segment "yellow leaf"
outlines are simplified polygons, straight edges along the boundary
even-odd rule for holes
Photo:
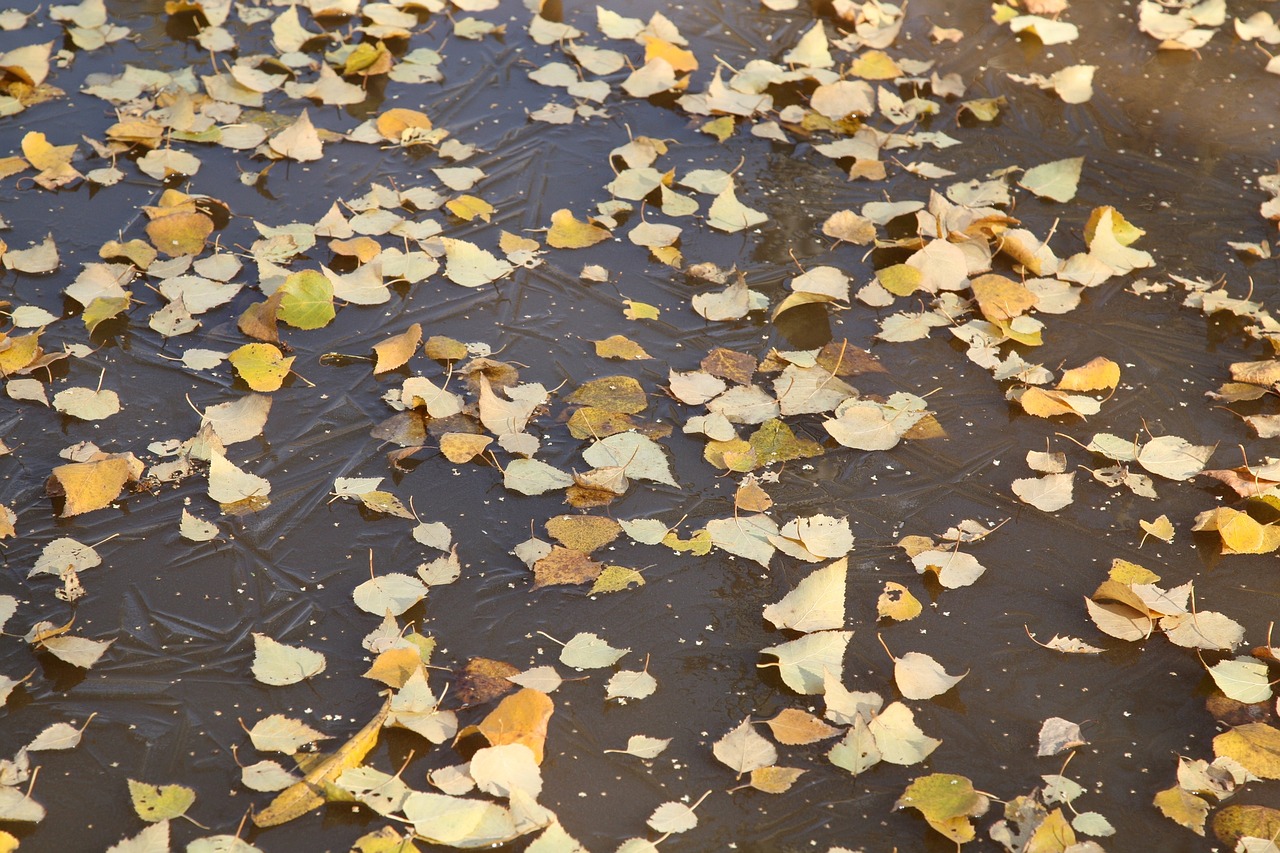
[[[456,464],[466,463],[483,453],[493,439],[488,436],[463,433],[445,433],[440,438],[440,448],[443,455],[450,461]]]
[[[577,220],[569,209],[561,209],[554,212],[551,217],[552,225],[547,235],[547,243],[554,248],[562,248],[575,249],[588,247],[610,238],[610,232],[591,223]]]
[[[767,793],[776,794],[783,793],[789,790],[797,779],[806,771],[798,768],[779,767],[770,765],[752,770],[750,776],[750,786],[755,789]]]
[[[487,223],[491,221],[491,216],[495,212],[495,208],[485,200],[469,195],[464,195],[446,202],[446,208],[457,217],[465,221],[469,222],[478,217]],[[539,248],[535,241],[534,248]],[[504,252],[509,251],[503,247]]]
[[[624,310],[624,315],[627,319],[634,320],[658,320],[660,309],[652,305],[627,299],[624,299],[624,303],[627,307]]]
[[[546,529],[551,537],[567,548],[581,551],[589,554],[613,541],[621,534],[622,528],[616,521],[602,516],[576,515],[560,515],[546,521]]]
[[[1128,222],[1118,210],[1109,206],[1102,206],[1093,210],[1086,224],[1084,234],[1086,246],[1092,244],[1098,223],[1108,211],[1111,215],[1112,232],[1117,242],[1124,246],[1129,246],[1146,233],[1144,229],[1139,228]]]
[[[503,253],[508,255],[517,251],[525,251],[534,252],[539,251],[543,248],[536,240],[511,233],[504,230],[500,233],[499,248]]]
[[[182,816],[195,801],[196,795],[193,789],[178,785],[156,786],[128,779],[128,787],[135,811],[144,821],[155,822],[172,819]]]
[[[1175,535],[1175,531],[1173,526],[1167,515],[1162,515],[1152,521],[1139,520],[1139,525],[1145,534],[1151,535],[1168,543],[1172,541]]]
[[[980,311],[990,321],[997,324],[1006,322],[1023,314],[1037,303],[1036,295],[1019,283],[998,274],[985,274],[973,280],[971,286]]]
[[[440,361],[449,361],[460,360],[467,357],[468,353],[466,345],[452,338],[441,336],[432,336],[424,343],[424,351],[429,358]]]
[[[22,147],[23,153],[29,163],[37,169],[42,171],[68,165],[74,155],[77,146],[75,144],[60,146],[54,146],[48,142],[44,133],[36,132],[28,132],[22,139]]]
[[[870,80],[888,80],[903,76],[903,71],[889,55],[879,50],[868,50],[858,56],[853,62],[849,70],[854,76]]]
[[[886,618],[901,621],[908,621],[920,615],[922,611],[922,605],[904,585],[894,582],[886,582],[884,589],[877,602],[877,610],[879,618]]]
[[[214,229],[214,222],[208,215],[198,212],[177,212],[154,219],[148,223],[145,229],[148,237],[157,250],[170,257],[175,257],[198,254],[204,249],[208,237]]]
[[[411,129],[426,131],[432,130],[432,122],[425,114],[419,111],[401,108],[396,108],[387,111],[378,116],[376,123],[376,128],[383,137],[394,142],[400,142],[405,131]]]
[[[637,570],[617,565],[608,565],[601,571],[588,595],[623,591],[633,586],[643,586],[645,582],[643,577]]]
[[[1250,772],[1263,779],[1280,779],[1280,730],[1264,723],[1249,723],[1232,729],[1214,738],[1213,744],[1215,756],[1225,756],[1235,759]]]
[[[515,743],[526,745],[534,754],[535,760],[538,764],[542,763],[548,722],[554,710],[554,703],[545,693],[529,688],[525,688],[504,698],[499,704],[476,728],[493,746]]]
[[[621,335],[614,335],[602,340],[594,341],[597,357],[625,360],[637,360],[653,358],[639,344]]]
[[[1066,370],[1057,386],[1059,390],[1080,391],[1091,391],[1115,388],[1120,381],[1120,369],[1118,364],[1104,357],[1097,357],[1079,367]]]
[[[422,658],[418,648],[410,646],[402,646],[388,649],[379,654],[367,671],[363,673],[363,677],[382,682],[395,689],[402,688],[410,676],[422,669]]]
[[[923,274],[919,268],[904,263],[900,263],[874,271],[875,277],[882,286],[893,295],[900,296],[907,296],[914,292],[918,287],[923,279]]]
[[[710,552],[713,543],[710,532],[705,529],[697,531],[690,539],[681,539],[674,531],[669,533],[663,538],[662,543],[678,553],[689,553],[699,556],[704,556]]]
[[[1137,564],[1120,558],[1114,558],[1109,573],[1109,579],[1121,584],[1152,584],[1160,581],[1160,576]]]
[[[380,730],[388,714],[391,700],[387,699],[373,719],[341,747],[329,756],[319,762],[307,772],[303,779],[283,791],[262,811],[253,815],[253,822],[260,827],[269,827],[285,823],[303,815],[324,804],[326,798],[319,792],[326,783],[331,783],[346,770],[358,766],[376,744]]]
[[[1205,800],[1175,785],[1170,788],[1157,793],[1152,801],[1164,816],[1202,836],[1205,834],[1205,823],[1211,805]]]
[[[1077,410],[1067,395],[1058,391],[1031,387],[1026,389],[1019,399],[1020,406],[1029,414],[1044,418],[1048,418],[1065,415],[1085,416]]]
[[[395,369],[407,363],[416,351],[422,336],[422,328],[420,323],[414,323],[405,332],[391,337],[373,346],[376,357],[374,371],[375,375]]]
[[[39,357],[41,352],[38,342],[41,332],[38,330],[27,335],[13,337],[0,334],[0,344],[6,345],[0,352],[0,377],[7,376],[26,367]]]
[[[729,115],[725,115],[704,124],[700,127],[700,131],[716,137],[718,141],[724,142],[732,135],[735,128],[735,124],[733,116]]]
[[[677,73],[695,71],[698,67],[698,61],[693,52],[682,49],[672,43],[656,37],[650,36],[645,38],[645,63],[655,58],[660,58],[666,61]]]
[[[284,357],[282,352],[274,345],[263,343],[253,343],[243,345],[229,354],[228,359],[241,377],[252,390],[263,392],[271,392],[279,389],[290,370],[295,357]]]
[[[119,454],[95,461],[67,464],[55,467],[51,472],[50,483],[56,483],[56,489],[66,496],[61,517],[70,517],[109,506],[119,495],[126,484],[137,478],[138,473],[130,463],[132,459],[132,454]]]

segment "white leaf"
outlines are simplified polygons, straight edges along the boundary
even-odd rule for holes
[[[397,572],[372,578],[357,586],[352,593],[357,606],[366,612],[381,616],[389,612],[395,616],[400,615],[426,597],[428,588],[419,578]]]
[[[715,758],[740,775],[758,768],[773,765],[777,759],[777,752],[775,746],[753,729],[749,717],[713,744],[713,753]]]
[[[1073,500],[1073,483],[1075,471],[1069,473],[1051,474],[1036,478],[1024,478],[1013,481],[1012,490],[1022,501],[1045,512],[1054,512],[1070,504]]]
[[[824,675],[829,674],[837,680],[842,678],[844,653],[853,633],[852,631],[824,631],[807,635],[796,640],[762,649],[762,653],[777,657],[781,679],[792,689],[801,694],[815,694],[824,692]]]
[[[777,627],[807,632],[842,628],[845,618],[845,602],[848,561],[844,558],[816,570],[798,583],[796,587],[781,600],[764,608],[763,616]]]
[[[631,650],[613,647],[593,633],[578,633],[561,650],[560,661],[566,665],[576,669],[585,669],[602,668],[610,666]]]
[[[634,735],[629,738],[627,746],[624,750],[605,750],[606,753],[617,752],[628,754],[644,759],[651,759],[662,753],[671,742],[671,738],[662,739],[641,735]]]
[[[593,444],[582,453],[586,462],[596,468],[619,466],[623,468],[628,478],[656,482],[674,486],[678,485],[673,476],[668,458],[660,445],[638,432],[630,431],[615,434]]]
[[[1018,184],[1039,196],[1061,202],[1068,202],[1075,196],[1084,161],[1084,157],[1075,157],[1043,164],[1026,170]]]
[[[607,684],[606,699],[641,699],[653,694],[657,686],[656,679],[645,671],[619,671],[612,676]]]
[[[695,812],[689,806],[678,802],[672,801],[661,804],[653,813],[647,821],[648,826],[658,833],[679,833],[687,831],[696,827],[698,822]]]
[[[208,494],[212,499],[221,504],[231,504],[253,497],[264,497],[270,493],[271,485],[266,479],[243,471],[232,463],[220,452],[213,450],[210,454],[210,464]]]
[[[925,700],[944,693],[964,678],[967,673],[957,676],[950,676],[935,659],[925,653],[910,652],[895,660],[895,681],[904,698],[915,700]]]
[[[252,669],[255,679],[265,684],[279,686],[297,683],[325,671],[326,661],[324,655],[304,647],[283,644],[264,634],[254,633],[255,656]]]

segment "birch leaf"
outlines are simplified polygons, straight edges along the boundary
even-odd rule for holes
[[[895,681],[904,698],[915,700],[929,699],[946,692],[966,676],[967,672],[959,676],[950,676],[935,659],[925,653],[911,652],[895,659]]]
[[[847,558],[842,558],[825,567],[816,570],[799,582],[796,587],[781,600],[764,608],[763,616],[778,628],[786,628],[807,633],[817,631],[842,628],[845,620],[845,602],[848,565]]]
[[[325,671],[326,661],[324,655],[303,647],[283,644],[264,634],[254,633],[255,656],[252,671],[255,678],[265,684],[279,686],[297,683]]]
[[[778,752],[770,742],[756,732],[748,718],[713,744],[713,754],[715,758],[739,774],[775,764]]]

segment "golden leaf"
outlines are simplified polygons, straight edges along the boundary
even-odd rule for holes
[[[577,220],[569,209],[559,209],[552,214],[551,219],[552,225],[547,234],[547,244],[554,248],[578,249],[588,247],[610,238],[610,232],[594,224]]]
[[[387,699],[375,717],[340,748],[307,771],[303,779],[281,792],[264,810],[253,815],[253,823],[261,828],[285,823],[303,815],[324,804],[325,798],[321,792],[327,783],[331,783],[346,770],[358,766],[377,743],[378,735],[389,712],[391,700]]]
[[[374,373],[378,374],[393,370],[405,364],[415,353],[422,336],[422,328],[420,323],[414,323],[405,332],[391,337],[373,346],[376,357]]]
[[[1074,391],[1091,391],[1115,388],[1120,381],[1120,369],[1118,364],[1111,360],[1103,357],[1097,357],[1079,367],[1066,370],[1057,386],[1059,390]]]

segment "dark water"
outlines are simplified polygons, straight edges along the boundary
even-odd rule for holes
[[[1135,297],[1120,277],[1088,292],[1076,312],[1052,316],[1035,359],[1050,367],[1104,355],[1123,365],[1123,387],[1089,423],[1052,423],[1021,414],[944,329],[912,344],[872,344],[881,313],[860,304],[839,314],[709,324],[690,309],[691,281],[625,241],[547,254],[543,265],[488,287],[465,291],[436,276],[375,307],[345,306],[325,330],[288,334],[300,376],[278,391],[264,437],[233,448],[232,461],[272,481],[271,507],[249,516],[219,518],[200,476],[74,519],[58,519],[42,487],[60,449],[79,440],[140,454],[150,441],[191,436],[200,422],[183,397],[201,408],[245,393],[227,366],[197,374],[161,357],[199,346],[227,351],[243,343],[234,318],[260,296],[247,289],[193,334],[166,342],[145,325],[160,300],[138,285],[131,320],[103,325],[91,356],[54,367],[55,383],[115,388],[125,409],[98,426],[5,398],[0,434],[14,452],[0,459],[0,501],[17,511],[19,538],[5,542],[2,591],[23,602],[8,630],[75,615],[77,634],[116,642],[87,674],[9,637],[0,647],[0,673],[35,673],[2,710],[0,755],[9,756],[49,723],[94,718],[75,751],[41,753],[34,795],[50,812],[39,827],[11,826],[26,850],[99,850],[143,828],[129,806],[126,778],[195,787],[194,819],[227,834],[271,797],[242,789],[235,764],[258,760],[239,724],[283,712],[343,739],[380,707],[360,641],[378,622],[352,605],[351,589],[367,578],[370,549],[378,572],[409,571],[425,556],[403,522],[329,498],[334,477],[379,476],[424,519],[453,527],[464,575],[406,614],[441,643],[433,663],[454,668],[479,655],[523,666],[556,663],[555,637],[591,630],[630,653],[627,669],[650,656],[658,693],[628,705],[602,702],[605,670],[556,691],[541,800],[588,849],[609,850],[637,835],[658,803],[709,792],[696,830],[663,842],[662,850],[952,850],[913,812],[890,811],[908,781],[927,772],[961,773],[1002,800],[1030,792],[1063,758],[1034,758],[1038,728],[1051,715],[1082,722],[1088,740],[1066,772],[1089,790],[1074,805],[1103,813],[1118,830],[1107,850],[1209,850],[1213,845],[1158,815],[1150,798],[1174,783],[1175,755],[1211,759],[1215,723],[1203,706],[1212,685],[1194,653],[1155,638],[1134,646],[1099,636],[1082,605],[1117,556],[1151,567],[1171,586],[1195,579],[1198,606],[1231,614],[1259,645],[1278,610],[1275,556],[1219,557],[1187,532],[1196,513],[1233,499],[1209,480],[1160,484],[1158,504],[1077,477],[1075,504],[1050,516],[1020,504],[1009,491],[1029,449],[1067,450],[1072,463],[1093,461],[1053,433],[1086,441],[1095,432],[1174,434],[1217,449],[1220,468],[1276,451],[1202,396],[1226,379],[1228,363],[1266,355],[1237,322],[1180,308],[1177,292]],[[730,513],[733,483],[701,460],[703,442],[678,431],[690,410],[660,393],[669,367],[689,371],[715,345],[759,355],[844,338],[872,349],[888,372],[852,380],[863,393],[926,392],[949,437],[875,453],[835,449],[808,464],[788,464],[770,490],[779,520],[821,512],[848,517],[857,540],[851,558],[846,686],[897,697],[878,629],[896,652],[926,651],[968,678],[942,698],[910,703],[923,730],[944,743],[921,767],[878,766],[856,779],[825,761],[830,743],[780,748],[782,764],[809,769],[788,794],[727,793],[734,775],[712,759],[710,745],[745,717],[767,718],[788,707],[822,708],[820,697],[797,697],[758,664],[758,649],[784,639],[759,617],[809,570],[779,555],[767,570],[717,551],[700,558],[618,540],[607,561],[645,569],[646,587],[592,600],[569,586],[535,590],[510,549],[564,507],[560,497],[510,494],[493,468],[453,465],[431,449],[406,473],[391,469],[370,429],[390,413],[379,397],[407,374],[372,379],[367,362],[321,363],[324,352],[360,353],[415,321],[429,334],[489,343],[529,381],[566,386],[534,428],[548,438],[540,458],[567,470],[581,448],[558,423],[568,391],[593,376],[627,372],[652,392],[646,418],[678,427],[665,441],[680,487],[637,488],[607,510],[615,518],[658,517],[687,533]],[[947,151],[900,152],[957,171],[954,181],[1081,154],[1088,159],[1076,200],[1056,205],[1022,193],[1014,215],[1040,236],[1061,216],[1055,248],[1078,247],[1089,209],[1111,203],[1148,233],[1140,245],[1158,260],[1148,278],[1225,276],[1230,292],[1275,303],[1275,262],[1243,260],[1224,241],[1272,240],[1256,178],[1275,169],[1277,84],[1259,51],[1224,28],[1200,54],[1157,53],[1129,4],[1075,2],[1066,16],[1082,29],[1078,42],[1048,48],[991,23],[988,5],[914,2],[893,53],[961,74],[971,96],[1010,99],[996,123],[955,122],[954,101],[929,125],[963,141]],[[378,86],[364,105],[309,108],[316,125],[340,132],[392,105],[417,108],[481,152],[466,162],[488,173],[474,191],[499,210],[489,227],[437,215],[448,234],[493,247],[500,230],[542,229],[562,206],[582,215],[607,198],[608,153],[632,133],[679,142],[662,162],[679,169],[740,167],[739,198],[771,216],[762,233],[720,234],[682,220],[684,258],[736,266],[776,304],[799,262],[837,264],[860,285],[892,253],[828,245],[819,228],[829,214],[884,197],[926,199],[930,184],[892,167],[886,183],[854,183],[808,144],[780,145],[739,132],[722,146],[667,99],[609,98],[609,117],[560,127],[525,120],[554,93],[525,79],[531,67],[562,56],[525,36],[526,11],[506,2],[480,17],[509,24],[505,39],[451,40],[445,19],[409,44],[443,49],[444,84]],[[376,183],[433,186],[434,156],[331,142],[319,163],[278,163],[256,188],[234,178],[264,164],[218,147],[184,144],[204,165],[181,189],[222,199],[232,212],[221,243],[248,247],[254,223],[310,222]],[[63,258],[58,273],[0,277],[0,298],[70,314],[61,292],[105,240],[143,235],[139,205],[155,203],[163,187],[122,162],[127,179],[114,187],[46,192],[10,177],[0,187],[11,249],[53,232]],[[77,92],[87,74],[136,66],[210,69],[186,19],[166,19],[161,3],[110,3],[110,17],[138,38],[84,54],[50,78],[70,96],[0,121],[1,155],[34,129],[62,144],[101,134],[115,120],[106,103]],[[754,55],[777,60],[827,7],[775,14],[748,3],[628,3],[616,10],[640,18],[661,7],[703,61],[692,88],[704,87],[715,55],[737,67]],[[904,534],[936,534],[964,518],[1009,522],[973,550],[989,571],[972,587],[944,591],[923,582],[893,542]],[[343,850],[384,821],[338,804],[281,828],[246,834],[263,851]],[[101,545],[104,564],[83,574],[88,594],[74,609],[55,599],[52,577],[24,578],[45,544],[62,535]],[[326,653],[327,672],[303,684],[272,689],[252,681],[253,631]],[[404,731],[387,731],[369,763],[392,772],[414,751],[403,780],[421,791],[426,771],[464,759]],[[1074,107],[1006,78],[1080,62],[1098,65],[1094,99]],[[874,602],[886,580],[905,583],[927,606],[920,620],[876,628]],[[632,336],[656,358],[626,363],[596,360],[590,341],[616,333]],[[1104,656],[1059,656],[1030,644],[1024,624],[1044,640],[1061,632],[1107,647]],[[654,762],[604,752],[638,733],[675,739]],[[222,541],[194,544],[177,535],[182,506],[219,523]],[[596,33],[593,4],[563,3],[562,15],[598,44],[637,53]],[[1166,512],[1179,530],[1173,545],[1138,541],[1137,522]],[[63,36],[40,12],[26,31],[0,34],[2,48]],[[637,324],[622,318],[623,297],[662,307],[661,321]],[[87,339],[74,315],[49,328],[44,347]],[[1254,783],[1235,801],[1280,804],[1276,783]],[[934,46],[926,36],[932,23],[964,30],[960,44]],[[586,262],[607,266],[611,282],[587,286],[577,276]],[[243,52],[270,51],[261,25],[243,32]],[[206,833],[180,820],[172,826],[177,849]],[[792,418],[796,430],[822,440],[818,419]],[[986,837],[997,803],[970,849],[997,849]],[[268,105],[292,117],[302,106],[277,95]],[[298,267],[331,261],[319,246]],[[1241,18],[1264,4],[1238,4]]]

